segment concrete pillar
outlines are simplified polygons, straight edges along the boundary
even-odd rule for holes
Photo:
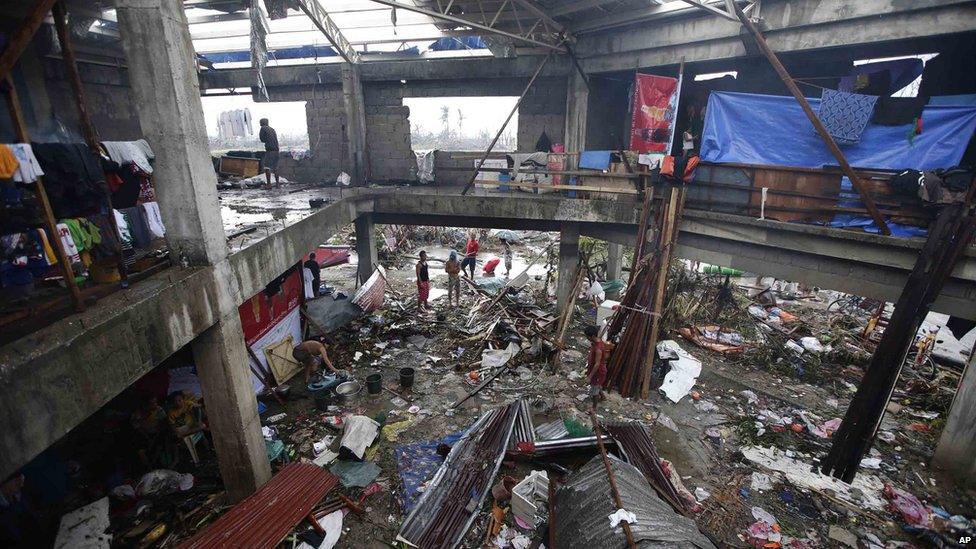
[[[236,500],[248,495],[271,476],[262,435],[237,306],[242,300],[227,263],[228,250],[216,190],[216,178],[210,158],[192,46],[182,4],[174,0],[118,0],[116,4],[121,36],[127,59],[129,79],[139,115],[141,130],[156,154],[154,176],[161,213],[167,228],[167,241],[176,258],[191,265],[209,267],[215,293],[211,303],[217,323],[197,338],[192,345],[225,490]]]
[[[589,95],[589,89],[579,72],[572,69],[568,78],[565,136],[566,152],[578,152],[584,150],[587,122],[587,115]],[[578,168],[578,156],[570,156],[567,160],[567,169],[572,170]]]
[[[240,317],[236,314],[229,315],[200,335],[192,343],[192,349],[199,376],[212,435],[225,488],[233,501],[239,501],[252,493],[271,477],[271,472],[248,368],[248,357],[243,338]]]
[[[607,242],[607,280],[614,280],[622,278],[623,245],[617,243]],[[615,291],[606,293],[609,299],[617,299],[619,292]]]
[[[579,246],[580,228],[578,223],[563,223],[560,230],[557,289],[557,312],[561,314],[569,300],[572,289],[573,277],[579,258]]]
[[[976,348],[974,348],[955,395],[948,416],[933,458],[933,465],[948,472],[961,484],[976,487],[976,414]]]
[[[368,176],[367,172],[365,110],[364,96],[360,74],[359,66],[344,62],[341,67],[344,106],[346,114],[346,136],[348,144],[349,164],[353,171],[350,175],[354,185],[363,185],[367,183]]]
[[[128,65],[128,75],[143,134],[156,154],[154,177],[160,210],[167,229],[166,240],[177,261],[187,260],[191,265],[213,265],[224,259],[228,253],[216,188],[216,178],[209,151],[198,80],[193,62],[195,54],[191,43],[182,3],[164,0],[121,0],[117,3],[120,31]]]
[[[378,261],[377,249],[372,216],[368,214],[364,214],[355,219],[356,245],[356,250],[358,257],[358,269],[357,273],[361,284],[366,282],[376,268]]]

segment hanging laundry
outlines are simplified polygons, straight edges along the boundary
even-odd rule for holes
[[[77,143],[31,143],[32,150],[44,173],[45,187],[55,215],[58,219],[82,217],[101,211],[108,202],[108,190],[101,164],[98,159],[85,144]]]
[[[16,158],[18,162],[18,167],[11,178],[15,181],[23,183],[32,183],[36,181],[38,177],[43,176],[44,174],[34,154],[30,144],[22,143],[16,144],[7,144],[6,146]]]
[[[110,159],[123,166],[130,163],[136,166],[145,173],[150,174],[154,171],[151,162],[155,157],[151,148],[146,140],[141,139],[134,141],[104,141],[102,143]]]
[[[132,237],[126,216],[117,210],[113,210],[119,237],[123,244],[123,245],[132,243]]]
[[[14,175],[17,171],[19,166],[19,162],[11,150],[7,147],[0,147],[0,179],[12,179]]]
[[[101,259],[113,257],[117,257],[120,249],[121,245],[116,233],[112,229],[111,222],[107,214],[99,214],[85,219],[89,224],[90,229],[98,232],[99,236],[99,240],[93,248],[93,254],[96,259]]]
[[[41,248],[47,265],[53,265],[57,263],[57,257],[50,244],[46,232],[42,229],[34,229],[32,232],[32,236]]]
[[[251,112],[247,108],[221,112],[218,118],[218,133],[221,139],[226,139],[241,138],[253,135]]]
[[[62,245],[69,260],[73,264],[80,263],[81,259],[79,251],[72,237],[68,225],[64,223],[58,223],[56,226]]]
[[[147,225],[153,238],[161,238],[165,236],[165,227],[163,223],[158,205],[156,202],[150,202],[140,205],[146,218]]]
[[[878,96],[861,95],[826,89],[823,92],[818,115],[828,132],[839,145],[852,145],[859,142],[862,133],[872,115]]]
[[[917,119],[921,118],[923,110],[928,101],[928,98],[922,97],[882,97],[879,98],[871,121],[876,124],[888,126],[895,126],[911,124],[915,123]]]
[[[143,209],[139,207],[132,207],[119,210],[125,215],[132,239],[134,247],[139,248],[147,248],[151,242],[152,237],[148,225],[145,214]]]

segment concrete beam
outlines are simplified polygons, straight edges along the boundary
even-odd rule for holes
[[[538,64],[539,56],[523,56],[512,59],[501,59],[490,57],[458,59],[421,59],[406,61],[371,61],[361,65],[361,78],[363,82],[412,80],[458,80],[530,78]],[[267,66],[263,72],[266,87],[309,86],[341,83],[341,63],[324,63],[313,65]],[[257,85],[256,72],[250,68],[209,70],[201,72],[199,78],[201,89],[247,88]],[[569,61],[561,57],[551,59],[539,77],[566,77],[571,69]]]
[[[899,0],[872,0],[857,2],[842,0],[782,0],[762,3],[762,16],[768,27],[765,34],[770,47],[776,52],[790,52],[939,36],[976,30],[976,3],[971,0],[921,0],[914,2],[903,2]],[[652,26],[636,26],[580,36],[575,51],[587,73],[605,72],[666,65],[742,57],[748,55],[740,34],[741,24],[700,12],[662,21]]]
[[[344,63],[341,72],[342,77],[343,101],[345,112],[345,125],[349,159],[349,164],[352,168],[351,180],[353,185],[363,185],[368,183],[366,136],[365,107],[363,88],[360,76],[360,65]]]
[[[579,72],[574,70],[570,74],[568,78],[565,132],[565,150],[569,152],[577,152],[585,150],[586,140],[588,106],[589,102],[589,89],[588,84]],[[570,162],[566,169],[573,170],[578,167],[578,156],[569,156]]]
[[[358,258],[358,268],[357,273],[360,284],[364,284],[372,274],[378,264],[378,254],[375,235],[373,217],[369,214],[365,214],[356,218],[355,223],[356,245],[356,250]]]

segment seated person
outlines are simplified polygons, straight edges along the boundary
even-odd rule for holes
[[[305,383],[308,384],[312,371],[317,371],[320,364],[324,363],[332,374],[340,372],[332,363],[327,354],[327,347],[321,342],[314,340],[309,340],[303,342],[295,347],[292,354],[294,358],[304,366],[304,371]]]
[[[181,438],[203,431],[206,427],[202,419],[202,406],[194,396],[184,391],[175,391],[167,397],[167,418],[171,427],[176,435]]]
[[[165,437],[161,436],[167,425],[167,413],[159,404],[156,396],[149,396],[133,414],[130,419],[131,424],[137,435],[138,452],[140,460],[147,467],[152,466],[153,459],[159,452],[164,444]]]

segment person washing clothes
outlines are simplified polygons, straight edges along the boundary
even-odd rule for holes
[[[470,268],[470,278],[474,279],[476,263],[476,257],[479,250],[479,244],[476,238],[476,233],[471,230],[466,246],[465,253],[465,257],[461,264],[461,270],[467,274],[467,268]]]
[[[279,176],[277,171],[280,152],[278,139],[276,131],[270,126],[268,118],[262,118],[259,122],[260,126],[259,135],[259,139],[265,146],[265,152],[261,162],[266,178],[266,189],[272,189],[271,178],[272,173],[274,172],[275,186],[280,186]]]
[[[333,364],[329,358],[327,352],[327,347],[321,342],[314,340],[307,340],[296,346],[293,351],[292,356],[304,366],[305,378],[305,382],[307,385],[313,371],[317,371],[319,365],[324,363],[331,373],[337,373],[340,371]]]
[[[458,260],[458,256],[456,251],[452,250],[446,263],[444,268],[448,276],[448,301],[449,307],[452,303],[452,295],[456,298],[456,302],[459,307],[460,303],[460,276],[461,266]]]
[[[421,310],[429,310],[428,301],[430,286],[429,271],[427,261],[427,256],[426,251],[420,251],[419,256],[419,260],[416,265],[415,269],[418,292],[418,305]]]

